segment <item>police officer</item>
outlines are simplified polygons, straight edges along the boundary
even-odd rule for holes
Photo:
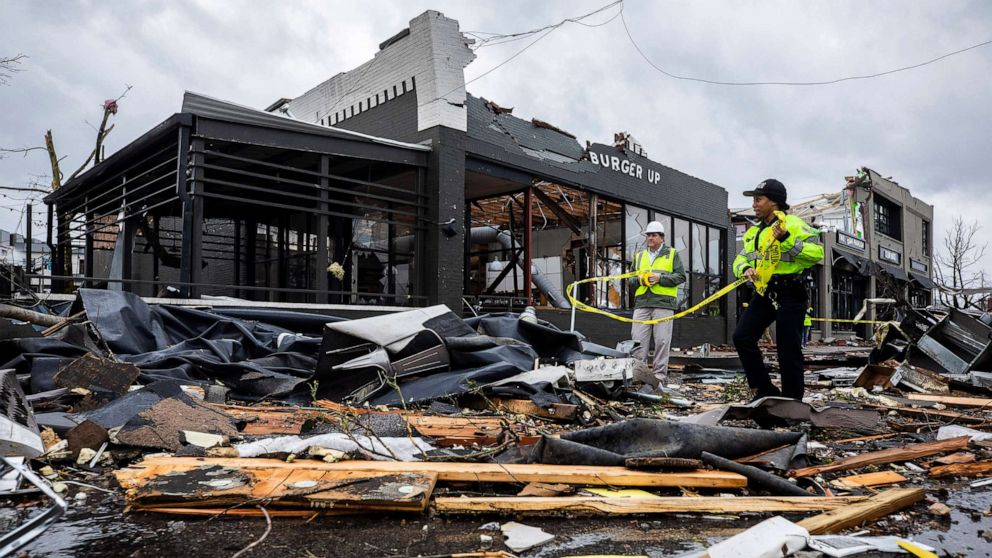
[[[678,305],[678,285],[685,281],[685,270],[676,249],[664,243],[664,226],[656,221],[651,221],[644,229],[646,249],[635,254],[631,270],[643,272],[641,276],[630,279],[631,286],[636,287],[633,319],[638,320],[653,320],[672,316]],[[667,373],[673,327],[672,320],[651,325],[638,323],[632,324],[632,338],[641,344],[632,356],[646,362],[649,346],[653,333],[654,347],[653,375],[660,385],[668,380]]]
[[[804,271],[822,260],[824,252],[815,231],[797,217],[788,214],[781,224],[774,212],[788,210],[787,190],[779,180],[766,179],[753,190],[744,192],[745,196],[753,197],[752,207],[758,223],[746,231],[743,238],[743,248],[734,261],[733,270],[737,278],[745,277],[753,281],[757,278],[756,268],[761,257],[759,250],[773,239],[779,243],[781,260],[774,268],[772,277],[764,294],[755,293],[739,321],[733,339],[750,385],[756,398],[783,395],[790,398],[801,400],[804,392],[804,364],[802,350],[803,323],[809,298],[803,277]],[[762,334],[773,322],[777,322],[777,348],[782,384],[781,390],[772,384],[757,343]]]

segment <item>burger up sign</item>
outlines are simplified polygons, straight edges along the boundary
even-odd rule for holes
[[[624,174],[637,179],[646,181],[653,184],[659,184],[661,179],[660,175],[656,170],[649,168],[645,169],[642,165],[629,160],[625,153],[621,156],[613,154],[598,153],[589,148],[588,153],[590,162],[605,169]]]

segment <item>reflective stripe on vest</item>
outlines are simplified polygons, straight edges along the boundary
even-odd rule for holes
[[[643,272],[664,272],[671,273],[673,270],[673,263],[676,252],[674,248],[670,248],[667,256],[658,255],[651,263],[649,251],[645,250],[637,255],[637,270]],[[677,298],[678,294],[678,286],[667,287],[659,284],[655,284],[650,287],[651,292],[657,295],[661,295],[670,297]],[[635,290],[635,296],[640,296],[648,291],[648,287],[642,284]]]

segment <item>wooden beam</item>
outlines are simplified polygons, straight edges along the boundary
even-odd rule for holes
[[[812,535],[832,533],[860,525],[865,522],[874,520],[907,507],[923,499],[925,495],[925,490],[918,488],[895,488],[883,492],[865,501],[842,507],[798,522],[800,526],[806,529]]]
[[[930,476],[936,478],[955,476],[967,477],[982,476],[992,473],[992,460],[971,463],[959,463],[932,467],[929,471]]]
[[[940,453],[962,449],[968,446],[969,436],[963,436],[945,440],[916,444],[857,455],[829,464],[798,469],[790,472],[791,477],[805,477],[823,473],[861,468],[870,465],[878,465],[901,461],[907,461]]]
[[[648,498],[588,497],[436,497],[433,505],[439,513],[459,514],[464,513],[514,513],[535,514],[567,512],[572,513],[615,514],[651,514],[695,512],[704,513],[781,512],[793,512],[835,510],[867,500],[867,497],[662,497]]]
[[[992,407],[992,399],[984,398],[946,396],[916,393],[911,393],[906,395],[908,399],[916,401],[924,401],[940,403],[946,405],[972,407]]]
[[[220,466],[209,464],[178,471],[165,464],[140,469],[126,468],[115,472],[118,481],[125,490],[128,503],[148,509],[169,508],[212,508],[266,501],[267,505],[278,508],[329,508],[359,512],[382,511],[408,511],[419,512],[425,509],[438,478],[436,473],[425,473],[300,469],[281,469],[253,466],[241,459],[242,466]]]
[[[134,468],[165,467],[178,472],[209,466],[236,468],[307,470],[394,473],[437,473],[439,481],[512,483],[540,482],[604,486],[724,488],[742,488],[746,486],[746,478],[735,473],[703,470],[661,473],[629,470],[623,467],[528,464],[433,462],[346,461],[331,463],[313,460],[297,460],[291,463],[276,459],[240,458],[203,458],[159,456],[147,458],[133,466]]]

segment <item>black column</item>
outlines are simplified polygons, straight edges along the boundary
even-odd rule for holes
[[[187,298],[198,298],[200,287],[202,264],[203,184],[204,140],[197,138],[188,140],[190,148],[188,153],[180,152],[179,158],[187,161],[188,168],[178,176],[178,181],[182,184],[181,191],[185,193],[183,201],[183,232],[180,277],[183,295]],[[184,142],[180,139],[180,149]]]
[[[467,133],[439,126],[425,132],[432,141],[432,150],[426,175],[426,187],[429,221],[425,237],[426,243],[436,249],[416,254],[425,270],[427,279],[425,292],[430,304],[445,304],[457,314],[461,314],[464,267],[465,230],[458,226],[458,234],[448,237],[440,233],[441,227],[438,223],[445,223],[453,219],[456,225],[465,221],[465,149]]]

